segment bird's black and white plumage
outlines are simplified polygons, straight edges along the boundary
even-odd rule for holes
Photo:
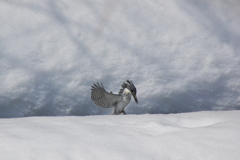
[[[113,115],[114,114],[122,114],[120,113],[126,114],[126,112],[124,110],[126,106],[127,106],[131,99],[131,96],[133,96],[136,103],[138,103],[138,100],[136,95],[137,93],[136,87],[134,85],[132,81],[127,80],[127,81],[122,84],[122,90],[121,88],[118,94],[113,94],[111,91],[110,93],[105,90],[103,84],[101,83],[100,85],[98,82],[92,86],[91,98],[94,103],[98,106],[105,108],[109,108],[114,107]]]

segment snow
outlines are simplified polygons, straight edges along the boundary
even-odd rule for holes
[[[0,0],[0,7],[0,87],[0,118],[35,116],[95,115],[105,115],[111,113],[111,110],[101,108],[94,105],[90,98],[90,87],[93,83],[102,82],[107,90],[117,93],[124,81],[128,79],[133,81],[138,90],[139,105],[131,102],[125,111],[130,114],[139,114],[176,113],[211,110],[235,110],[240,108],[240,74],[239,70],[240,58],[240,17],[240,5],[238,0],[216,0],[212,1],[202,0],[172,0],[168,1],[162,0],[130,0],[60,0],[56,1],[50,0],[33,1],[29,0]]]
[[[2,159],[7,160],[23,159],[40,160],[44,159],[53,160],[57,159],[60,160],[93,160],[98,159],[111,160],[134,159],[144,160],[148,159],[155,160],[161,159],[168,160],[209,160],[224,160],[229,159],[234,160],[238,160],[240,156],[239,147],[240,149],[240,111],[207,111],[201,112],[163,115],[159,114],[131,115],[123,115],[117,116],[113,115],[103,116],[85,116],[45,117],[34,117],[6,119],[1,119],[0,124],[0,149],[0,154]]]
[[[240,74],[239,70],[240,62],[240,4],[238,0],[181,0],[140,0],[60,0],[56,1],[52,0],[33,1],[29,0],[0,0],[0,139],[0,151],[1,159],[8,160],[24,159],[37,160],[76,160],[82,159],[87,160],[95,159],[114,160],[130,159],[173,160],[239,160],[240,136]],[[113,109],[104,109],[96,106],[90,99],[91,85],[97,82],[102,82],[107,90],[117,93],[123,82],[128,79],[133,80],[136,87],[139,104],[132,102],[126,108],[127,115],[105,115],[111,113]]]

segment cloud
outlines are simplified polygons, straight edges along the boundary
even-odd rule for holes
[[[112,109],[103,109],[94,105],[90,98],[91,85],[96,82],[102,82],[107,90],[117,93],[124,81],[128,79],[133,81],[138,90],[139,105],[131,102],[125,111],[130,114],[159,113],[172,113],[219,109],[224,110],[240,108],[239,91],[240,84],[239,63],[239,47],[236,40],[240,39],[239,31],[240,21],[233,16],[240,11],[231,2],[185,1],[180,4],[176,1],[169,2],[161,1],[156,2],[152,1],[121,1],[107,2],[69,1],[62,0],[57,2],[48,1],[31,3],[18,1],[1,2],[1,15],[0,46],[1,50],[0,69],[0,117],[42,116],[110,114]],[[225,5],[234,8],[226,11]],[[96,28],[100,34],[96,39]]]

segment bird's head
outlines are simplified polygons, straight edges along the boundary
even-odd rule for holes
[[[138,103],[138,100],[136,94],[137,94],[137,90],[132,81],[131,80],[129,81],[128,79],[127,81],[123,83],[122,87],[123,89],[127,88],[129,90],[133,97],[136,103]]]

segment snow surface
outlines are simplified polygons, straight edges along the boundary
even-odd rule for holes
[[[90,86],[96,82],[102,82],[108,91],[118,92],[122,83],[128,79],[133,80],[138,90],[139,105],[131,102],[125,111],[130,114],[163,113],[173,113],[210,110],[231,110],[240,109],[240,74],[239,70],[240,60],[240,0],[171,0],[167,1],[163,0],[72,0],[43,0],[39,1],[25,0],[0,0],[0,117],[48,116],[109,114],[112,110],[102,109],[90,101]]]
[[[1,159],[8,160],[14,160],[18,159],[23,160],[239,160],[240,156],[239,147],[240,149],[240,111],[207,111],[201,112],[163,115],[165,114],[128,115],[88,116],[42,117],[32,117],[24,118],[0,119],[0,151]]]

